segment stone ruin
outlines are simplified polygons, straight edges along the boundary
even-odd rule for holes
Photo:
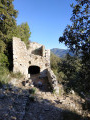
[[[30,42],[28,50],[26,47],[25,43],[23,41],[22,42],[20,38],[14,37],[13,38],[13,43],[12,41],[13,46],[12,44],[13,48],[13,71],[14,73],[18,72],[22,72],[20,73],[24,74],[25,78],[28,79],[30,78],[31,74],[40,74],[40,77],[44,77],[47,76],[48,78],[48,80],[51,85],[52,89],[56,91],[57,92],[59,92],[59,90],[57,86],[57,81],[56,77],[50,67],[50,50],[46,50],[44,46],[35,42]]]

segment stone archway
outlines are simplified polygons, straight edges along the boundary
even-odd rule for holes
[[[33,66],[29,66],[28,71],[28,73],[32,75],[37,74],[41,73],[40,72],[40,67],[39,66],[31,65]]]

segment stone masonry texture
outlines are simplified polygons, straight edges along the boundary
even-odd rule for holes
[[[14,37],[13,38],[13,43],[12,41],[13,47],[13,71],[14,73],[19,72],[20,72],[26,76],[27,79],[30,75],[29,71],[28,73],[29,70],[28,70],[30,66],[36,66],[40,68],[40,75],[44,77],[45,76],[46,76],[50,79],[48,79],[50,83],[54,90],[56,87],[57,89],[56,85],[57,87],[57,82],[56,77],[52,71],[50,67],[50,50],[46,50],[45,48],[46,47],[42,45],[35,42],[31,42],[29,43],[29,47],[27,50],[25,43],[23,41],[22,42],[20,38]]]

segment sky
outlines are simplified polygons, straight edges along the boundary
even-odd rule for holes
[[[18,16],[16,20],[17,20],[17,25],[19,25],[23,23],[27,22],[30,28],[31,34],[30,40],[33,42],[36,42],[45,45],[46,49],[50,49],[55,48],[65,49],[67,48],[64,44],[60,43],[59,42],[59,37],[63,35],[64,30],[68,23],[70,26],[71,22],[70,19],[72,15],[72,9],[69,5],[76,1],[74,0],[14,0],[13,5],[14,3],[14,8],[18,10],[19,11]]]

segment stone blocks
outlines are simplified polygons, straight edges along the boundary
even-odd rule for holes
[[[33,42],[29,43],[29,49],[27,49],[25,43],[23,41],[22,42],[20,38],[14,37],[13,38],[13,43],[12,41],[13,47],[13,72],[20,72],[26,76],[26,80],[28,78],[30,78],[29,67],[32,66],[38,66],[40,68],[40,72],[41,76],[48,76],[48,79],[53,89],[54,90],[58,90],[57,87],[57,82],[56,77],[53,72],[50,68],[50,50],[45,50],[45,47],[43,45]]]

